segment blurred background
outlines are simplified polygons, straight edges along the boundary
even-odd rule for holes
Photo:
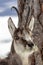
[[[13,9],[11,12],[11,7],[13,6],[17,7],[17,0],[0,0],[0,58],[5,58],[8,54],[10,51],[12,42],[12,38],[9,31],[8,26],[8,18],[11,17],[13,21],[17,28],[18,20],[18,19],[16,11]]]

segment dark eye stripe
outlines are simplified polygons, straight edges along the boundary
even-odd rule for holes
[[[34,45],[34,43],[30,41],[27,42],[27,41],[23,39],[21,40],[25,43],[23,44],[25,48],[27,44],[29,48],[30,46],[32,48]]]

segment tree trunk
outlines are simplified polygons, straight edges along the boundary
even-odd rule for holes
[[[37,45],[41,52],[42,58],[43,59],[43,0],[33,0],[33,1],[29,1],[29,0],[27,0],[27,2],[26,2],[26,0],[25,0],[25,3],[23,3],[23,1],[21,2],[21,4],[20,3],[21,0],[18,0],[19,1],[18,4],[19,6],[18,6],[19,12],[21,13],[20,15],[21,17],[19,19],[22,19],[19,21],[19,24],[21,24],[20,27],[22,26],[23,28],[25,24],[27,24],[26,29],[28,29],[29,23],[30,23],[32,16],[34,17],[34,27],[32,32],[33,32],[33,36],[32,37],[33,37],[33,41],[34,41],[34,43]],[[32,6],[32,10],[31,7],[30,7],[30,10],[28,9],[28,5],[30,6]],[[29,4],[27,5],[27,3]],[[31,3],[31,2],[33,2]],[[30,4],[29,3],[30,3]],[[25,5],[24,5],[25,4]],[[24,7],[23,7],[24,6]]]
[[[38,46],[42,53],[41,52],[42,56],[42,60],[43,58],[43,0],[34,0],[34,18],[35,16],[34,20],[35,18],[34,22],[35,20],[34,24],[33,35],[33,36],[34,40],[33,38],[34,43]]]

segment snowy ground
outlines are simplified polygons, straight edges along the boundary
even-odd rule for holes
[[[0,17],[0,57],[3,58],[7,56],[7,55],[10,51],[11,46],[12,38],[9,32],[8,25],[8,21],[7,23],[9,16],[4,16],[6,17]],[[17,28],[18,18],[19,17],[12,17],[12,19],[16,26]]]

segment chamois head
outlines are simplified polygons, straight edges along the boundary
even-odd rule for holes
[[[31,21],[29,26],[31,30],[31,32],[29,29],[29,32],[25,30],[27,29],[23,28],[25,29],[16,28],[11,18],[9,18],[8,23],[8,27],[10,32],[13,39],[13,45],[14,49],[17,54],[17,56],[18,54],[20,58],[23,65],[28,65],[29,62],[29,65],[31,65],[31,58],[30,58],[33,54],[34,52],[38,50],[37,46],[34,45],[30,34],[32,32],[33,24],[31,27]],[[37,48],[37,49],[36,50],[36,48]],[[33,62],[34,62],[34,61],[33,60]],[[34,65],[34,64],[33,63],[33,65]]]
[[[20,28],[19,26],[17,29],[13,22],[11,18],[11,16],[8,20],[8,27],[10,32],[13,39],[13,46],[15,51],[19,56],[22,61],[22,64],[24,65],[28,65],[29,62],[29,65],[31,65],[31,63],[30,58],[33,53],[38,50],[38,47],[35,45],[34,45],[32,37],[32,33],[34,25],[34,20],[33,16],[29,24],[28,29],[25,27]],[[33,63],[33,65],[34,65],[34,64]]]

